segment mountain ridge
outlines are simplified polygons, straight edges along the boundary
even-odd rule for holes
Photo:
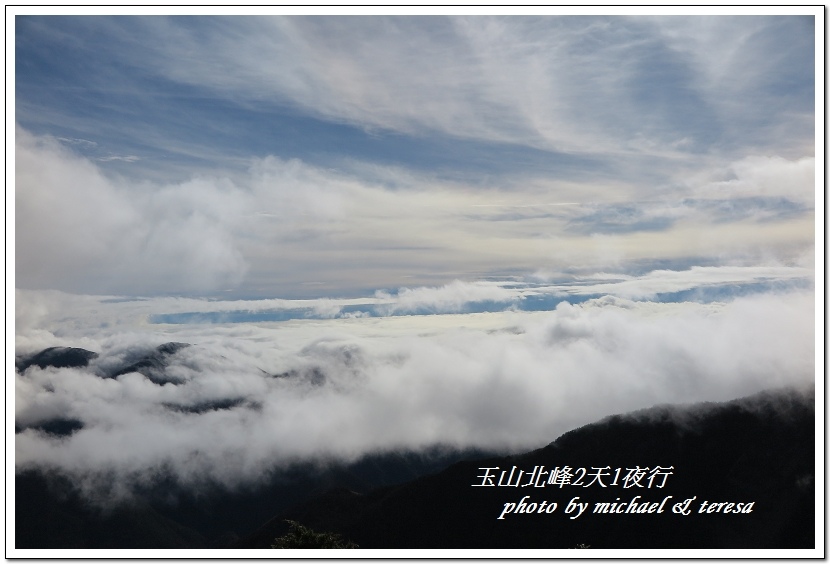
[[[729,402],[684,406],[659,406],[630,414],[615,415],[566,433],[545,447],[522,454],[470,462],[458,462],[438,474],[361,495],[343,489],[330,492],[282,514],[234,545],[239,548],[262,548],[286,530],[285,520],[289,518],[313,529],[341,534],[364,548],[571,548],[584,544],[599,548],[814,548],[814,465],[815,419],[813,390],[784,389],[764,392]],[[533,472],[537,467],[560,468],[566,461],[571,468],[609,468],[612,477],[614,468],[652,467],[672,468],[664,488],[552,487],[470,487],[489,471],[497,477],[511,469]],[[669,496],[660,513],[614,515],[601,512],[612,504],[660,504]],[[519,506],[522,500],[538,509],[542,501],[559,504],[551,514],[504,513],[511,503]],[[582,516],[572,519],[564,512],[572,500],[589,504]],[[671,508],[691,498],[689,516],[673,512]],[[728,507],[732,510],[750,508],[750,513],[722,513]],[[710,513],[711,503],[725,503]],[[678,413],[687,420],[678,424]]]
[[[17,544],[20,548],[112,548],[115,538],[122,548],[266,548],[287,529],[286,518],[318,530],[335,532],[365,548],[571,548],[579,544],[612,548],[812,547],[815,541],[815,389],[781,388],[725,402],[659,405],[602,419],[567,432],[539,449],[505,456],[474,450],[370,454],[357,462],[325,465],[301,464],[275,472],[269,482],[241,491],[227,491],[217,486],[193,495],[172,479],[161,479],[141,493],[144,502],[102,513],[83,498],[67,476],[45,468],[15,469]],[[665,488],[634,489],[546,484],[542,487],[470,487],[485,472],[491,472],[495,481],[513,468],[528,480],[535,468],[549,472],[556,468],[585,469],[584,480],[606,465],[618,483],[632,467],[662,470],[652,480],[667,479]],[[137,353],[98,375],[105,378],[129,368],[151,379],[170,381],[165,372],[167,359],[189,345],[169,343]],[[22,374],[31,366],[79,367],[97,358],[97,353],[69,347],[54,347],[17,360]],[[39,432],[60,439],[83,429],[83,421],[66,416],[16,422],[15,432]],[[694,504],[720,502],[754,506],[745,514],[697,513],[678,518],[665,507],[694,496]],[[660,503],[669,495],[660,514],[594,514],[597,504]],[[163,404],[166,409],[196,413],[237,408],[248,400],[233,398],[189,404]],[[574,520],[563,512],[574,498],[590,505]],[[536,504],[536,514],[516,513],[522,505]],[[630,491],[641,495],[637,501],[627,497]],[[645,527],[647,535],[638,534],[637,527]]]

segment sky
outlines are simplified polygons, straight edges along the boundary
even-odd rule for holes
[[[816,375],[816,220],[823,207],[816,151],[817,19],[794,11],[790,15],[596,16],[15,16],[14,21],[14,210],[15,353],[26,356],[49,346],[78,346],[101,354],[89,369],[29,369],[14,379],[15,422],[28,424],[58,416],[80,419],[85,427],[60,441],[30,428],[13,441],[16,465],[58,467],[88,485],[113,474],[121,492],[165,468],[183,483],[218,482],[230,487],[263,479],[269,468],[307,459],[353,460],[367,453],[432,447],[530,449],[606,415],[668,402],[728,400],[773,386],[811,386]],[[178,381],[160,386],[135,373],[102,380],[95,371],[169,340],[191,343],[172,362]],[[167,408],[225,400],[236,402],[226,409],[203,412]]]

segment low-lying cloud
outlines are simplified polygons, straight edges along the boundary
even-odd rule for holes
[[[814,270],[807,266],[757,265],[753,266],[695,266],[685,270],[656,270],[637,276],[616,272],[600,272],[577,276],[541,270],[530,276],[503,280],[454,281],[441,286],[419,286],[377,291],[371,296],[347,298],[221,300],[179,297],[148,298],[111,296],[85,296],[53,291],[16,290],[16,327],[19,347],[26,351],[34,352],[26,339],[36,327],[49,327],[54,334],[71,334],[83,330],[85,335],[105,332],[124,324],[211,324],[276,322],[294,319],[325,319],[511,311],[539,311],[553,309],[560,301],[579,302],[608,294],[633,300],[684,301],[708,302],[730,300],[739,295],[812,288]]]
[[[609,296],[575,305],[562,303],[553,311],[289,321],[284,323],[152,326],[125,322],[95,329],[65,325],[57,335],[36,321],[18,336],[18,352],[56,345],[79,346],[101,353],[85,368],[30,368],[15,376],[15,418],[22,431],[15,438],[16,468],[52,467],[73,475],[90,488],[100,488],[103,479],[115,495],[169,474],[188,488],[211,482],[231,488],[259,482],[275,470],[298,461],[353,460],[369,453],[424,449],[437,445],[518,451],[545,445],[563,432],[606,416],[663,403],[731,399],[763,389],[784,385],[807,386],[814,382],[814,300],[811,290],[779,294],[765,293],[720,304],[635,302]],[[155,383],[137,371],[109,377],[115,367],[167,341],[192,343],[167,357],[168,383]],[[57,418],[74,422],[70,434],[46,434],[40,424]],[[98,309],[119,308],[129,302],[99,303]]]

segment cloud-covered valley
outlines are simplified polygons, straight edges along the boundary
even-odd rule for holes
[[[86,367],[62,368],[30,366],[15,376],[16,468],[52,467],[74,476],[93,495],[124,495],[137,486],[172,476],[187,488],[213,482],[231,488],[254,484],[296,461],[353,461],[366,454],[444,447],[517,451],[547,444],[561,433],[604,416],[664,403],[725,400],[776,386],[808,387],[815,381],[814,302],[810,289],[777,293],[765,292],[724,302],[659,303],[608,296],[573,305],[563,302],[553,310],[329,319],[297,319],[279,323],[149,324],[131,308],[136,302],[54,294],[52,304],[38,293],[18,297],[23,315],[29,302],[43,310],[17,331],[21,358],[48,346],[76,346],[99,353]],[[118,371],[167,341],[192,344],[164,356],[163,377],[152,378],[140,365]],[[68,323],[74,308],[84,319],[103,322],[97,327]],[[71,423],[69,432],[49,433],[47,422],[57,420]]]

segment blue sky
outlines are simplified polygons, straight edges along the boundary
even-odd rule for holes
[[[17,16],[14,21],[14,222],[14,351],[21,356],[52,346],[82,347],[100,354],[88,369],[31,367],[6,383],[21,432],[8,442],[17,468],[46,466],[63,471],[92,496],[100,480],[115,481],[123,495],[163,467],[183,485],[251,485],[296,460],[355,460],[368,453],[475,447],[516,452],[542,446],[567,431],[609,415],[671,402],[721,401],[780,386],[813,387],[822,362],[815,275],[824,272],[815,226],[822,223],[821,158],[816,159],[816,28],[821,8],[808,15],[742,16],[116,17]],[[136,372],[102,380],[97,374],[169,341],[190,343],[170,361],[176,384],[157,385]],[[38,423],[55,417],[74,418],[84,426],[59,442],[35,430]],[[212,412],[170,412],[166,405],[229,405]],[[324,373],[323,386],[305,376]]]
[[[25,17],[16,18],[17,228],[17,286],[94,294],[292,297],[366,295],[374,290],[533,274],[538,271],[624,271],[647,262],[688,266],[692,257],[716,257],[723,265],[779,263],[802,266],[812,252],[814,196],[814,29],[811,16],[561,17]],[[84,209],[67,218],[80,196],[91,207],[111,206],[113,221]],[[89,243],[98,239],[117,240],[111,252]],[[61,178],[43,177],[61,169]]]

